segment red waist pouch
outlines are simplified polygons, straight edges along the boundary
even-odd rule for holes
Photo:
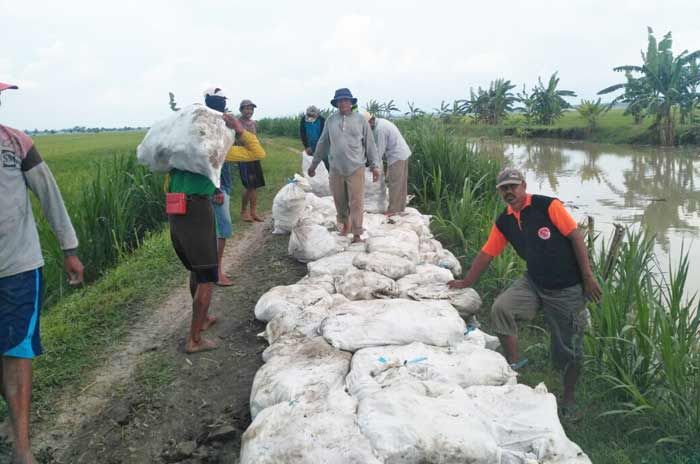
[[[169,215],[183,215],[187,213],[187,208],[186,193],[166,193],[166,213]]]

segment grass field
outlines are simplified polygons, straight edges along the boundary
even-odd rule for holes
[[[112,347],[122,341],[134,321],[146,316],[147,308],[152,308],[168,294],[170,287],[185,282],[186,274],[172,248],[166,225],[163,221],[160,228],[146,234],[142,244],[134,253],[122,256],[113,268],[100,270],[100,277],[93,284],[64,296],[43,309],[42,324],[42,342],[46,353],[35,361],[34,413],[39,420],[52,416],[55,393],[63,388],[80,389],[84,372],[99,364]],[[93,179],[97,161],[110,159],[116,155],[135,156],[136,146],[143,137],[142,133],[101,134],[36,137],[35,143],[53,172],[69,206],[69,212],[73,218],[77,215],[70,207],[81,193],[80,185]],[[297,140],[284,138],[262,139],[268,157],[262,161],[267,185],[258,192],[259,209],[269,214],[273,197],[282,185],[300,168],[298,156],[288,148],[298,146]],[[250,225],[240,222],[241,185],[236,170],[232,167],[234,185],[231,202],[231,209],[234,225],[234,237]],[[3,402],[0,406],[0,420],[6,413]],[[43,242],[43,249],[52,246]],[[34,210],[38,217],[41,211]]]

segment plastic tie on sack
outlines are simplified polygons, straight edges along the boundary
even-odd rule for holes
[[[293,178],[287,178],[286,181],[287,184],[293,184],[298,182],[297,179]]]
[[[385,364],[389,361],[383,356],[380,356],[378,359],[378,363],[379,361],[381,364]]]
[[[465,336],[474,331],[478,328],[477,327],[471,324],[468,324],[465,329],[464,334]]]
[[[413,364],[420,363],[418,362],[426,361],[428,358],[425,356],[420,356],[409,360],[404,360],[404,365]]]

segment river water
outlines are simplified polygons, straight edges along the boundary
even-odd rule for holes
[[[565,203],[576,220],[582,222],[589,214],[595,218],[595,227],[609,241],[616,222],[624,226],[645,227],[654,234],[656,251],[664,269],[668,269],[668,262],[677,263],[682,247],[689,252],[690,267],[688,280],[687,295],[700,291],[700,150],[645,147],[537,140],[518,143],[486,141],[479,141],[479,148],[520,168],[527,177],[528,192],[558,197]]]

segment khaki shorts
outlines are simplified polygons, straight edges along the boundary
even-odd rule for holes
[[[551,290],[539,288],[527,275],[517,280],[494,301],[492,308],[492,319],[495,332],[500,335],[517,335],[517,327],[516,320],[532,320],[541,307],[550,330],[552,360],[557,368],[564,369],[572,362],[579,366],[583,357],[583,338],[586,325],[586,299],[580,284],[562,289]]]

